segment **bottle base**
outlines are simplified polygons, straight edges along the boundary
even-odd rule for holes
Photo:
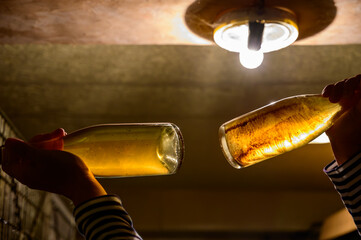
[[[233,167],[237,169],[238,169],[242,168],[242,164],[241,166],[233,157],[229,150],[228,145],[226,139],[224,126],[222,125],[219,129],[219,136],[221,148],[224,155],[229,164]]]

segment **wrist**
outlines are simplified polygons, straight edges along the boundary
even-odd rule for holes
[[[361,116],[359,112],[355,109],[351,109],[341,116],[334,124],[330,129],[326,131],[330,141],[334,155],[335,159],[339,165],[342,164],[359,152],[361,151],[361,140],[360,136],[361,130]]]
[[[101,185],[90,172],[87,177],[83,177],[78,179],[74,185],[72,192],[69,193],[67,197],[72,201],[75,206],[79,205],[81,203],[96,197],[107,195],[107,193]]]
[[[360,145],[354,142],[344,141],[334,141],[331,141],[332,152],[333,151],[336,162],[340,165],[344,163],[350,159],[358,153],[361,152]]]

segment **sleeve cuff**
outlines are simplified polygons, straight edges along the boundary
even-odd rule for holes
[[[86,208],[89,206],[95,205],[99,203],[109,201],[113,201],[114,203],[118,203],[121,205],[122,203],[120,199],[117,195],[102,195],[104,196],[100,196],[93,198],[81,203],[74,208],[73,213],[73,214],[75,217]]]
[[[90,240],[101,239],[118,239],[133,239],[139,240],[141,238],[133,227],[132,221],[130,217],[123,207],[121,201],[117,195],[104,195],[102,196],[96,197],[80,204],[75,208],[73,213],[74,215],[76,224],[80,233]]]
[[[340,165],[339,166],[336,160],[333,160],[332,162],[325,166],[324,170],[325,174],[326,174],[331,178],[335,177],[345,172],[350,170],[353,167],[358,164],[361,164],[361,152],[348,160],[344,163]]]

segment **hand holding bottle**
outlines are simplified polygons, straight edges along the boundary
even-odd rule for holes
[[[344,113],[326,133],[329,137],[336,161],[341,164],[348,160],[356,154],[361,151],[361,78],[361,74],[356,76],[327,86],[323,89],[322,95],[329,98],[330,101],[334,103],[338,102],[341,104]]]
[[[20,140],[11,138],[6,140],[2,162],[2,167],[5,172],[31,188],[55,193],[63,195],[72,200],[75,205],[94,197],[107,194],[103,188],[94,177],[82,160],[73,154],[63,151],[58,151],[62,149],[62,141],[56,141],[67,135],[63,129],[58,129],[51,133],[42,135],[38,135],[31,139],[28,144]]]

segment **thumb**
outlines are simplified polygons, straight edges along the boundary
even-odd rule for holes
[[[63,137],[67,135],[67,134],[64,129],[60,128],[59,128],[54,131],[50,133],[37,135],[30,139],[29,144],[34,147],[39,149],[58,150],[62,150],[64,145],[63,141]]]
[[[67,134],[63,128],[59,128],[50,133],[42,134],[37,135],[33,137],[29,140],[30,143],[34,143],[46,141],[52,141],[63,137]]]

